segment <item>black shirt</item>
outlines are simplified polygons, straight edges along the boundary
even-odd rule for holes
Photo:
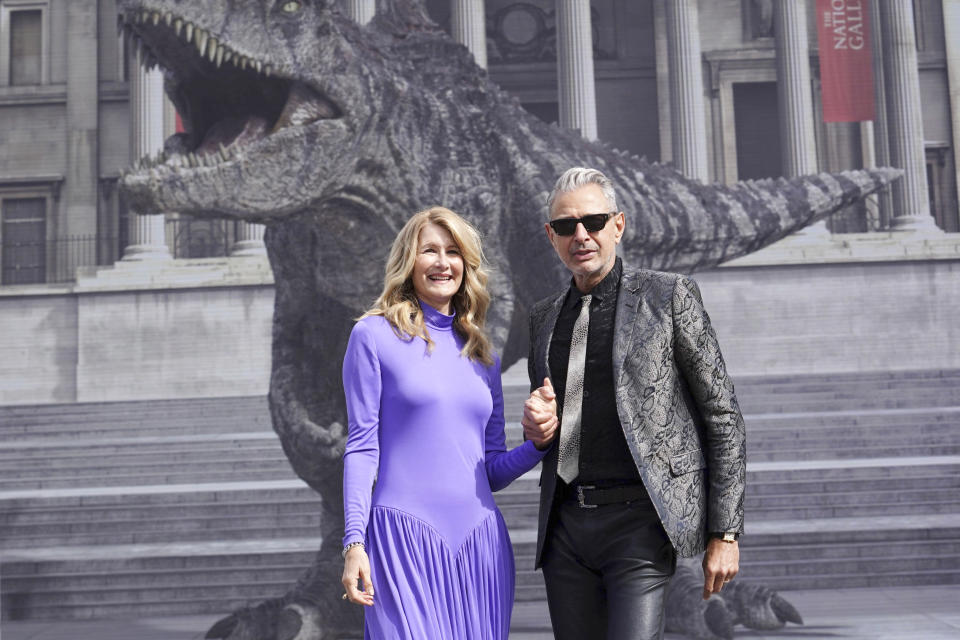
[[[590,292],[591,299],[584,380],[584,387],[581,420],[581,447],[577,482],[597,484],[603,486],[640,482],[640,477],[629,451],[617,412],[612,363],[612,354],[615,314],[623,263],[617,258],[614,267]],[[562,416],[571,338],[574,324],[580,312],[582,294],[572,281],[557,320],[550,345],[549,363],[559,408]]]

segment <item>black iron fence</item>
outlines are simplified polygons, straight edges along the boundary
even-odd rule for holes
[[[5,238],[0,241],[0,264],[2,264],[2,285],[49,283],[63,283],[75,281],[77,267],[111,264],[117,255],[117,238],[91,235],[86,237],[82,235],[45,240],[13,240]]]
[[[124,248],[128,245],[126,229],[121,229],[121,235],[81,235],[47,239],[0,238],[0,285],[13,285],[51,283],[67,283],[75,281],[77,269],[82,267],[112,264],[122,257]],[[236,238],[235,222],[226,220],[178,217],[165,220],[165,242],[173,258],[202,258],[227,256]]]

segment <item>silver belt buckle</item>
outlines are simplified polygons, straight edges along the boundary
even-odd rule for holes
[[[593,508],[597,508],[599,505],[585,503],[584,498],[584,490],[592,490],[597,488],[593,485],[577,485],[577,492],[578,504],[580,508],[588,509]]]

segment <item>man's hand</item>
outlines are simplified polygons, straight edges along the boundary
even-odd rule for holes
[[[706,552],[703,559],[704,583],[703,599],[707,600],[712,594],[720,592],[724,585],[735,577],[739,570],[739,551],[738,542],[725,542],[716,538],[711,538],[708,543]]]
[[[362,544],[350,548],[346,554],[342,578],[342,582],[345,592],[346,599],[353,603],[368,606],[373,606],[374,600],[374,591],[371,579],[369,559]],[[362,591],[357,585],[362,585]]]
[[[549,379],[545,378],[542,386],[533,391],[524,405],[523,417],[521,421],[526,439],[533,441],[536,448],[542,451],[548,448],[556,435],[559,424],[557,413],[556,395]]]

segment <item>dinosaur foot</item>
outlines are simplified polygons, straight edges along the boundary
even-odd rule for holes
[[[666,630],[698,640],[731,640],[734,636],[734,627],[739,624],[750,629],[771,631],[782,628],[788,623],[803,624],[802,618],[794,606],[775,591],[766,586],[746,583],[736,580],[727,585],[722,592],[706,601],[702,600],[703,576],[698,559],[685,559],[678,562],[677,571],[670,583],[666,605]]]

